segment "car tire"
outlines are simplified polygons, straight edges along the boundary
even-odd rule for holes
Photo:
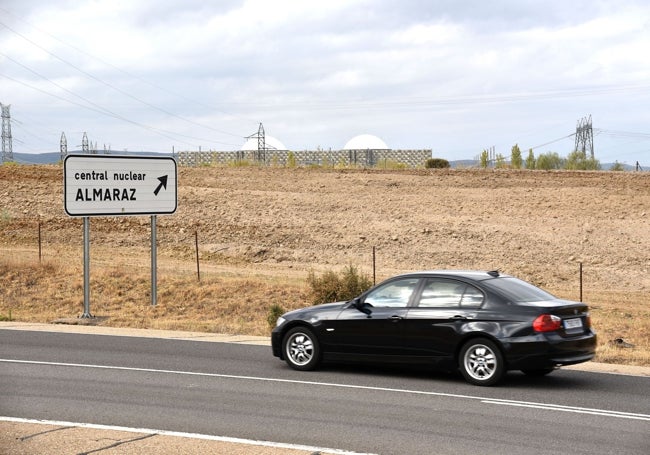
[[[303,371],[312,370],[316,368],[320,362],[321,352],[318,340],[312,331],[305,327],[294,327],[287,332],[284,337],[282,346],[284,359],[289,366],[294,369]]]
[[[482,386],[491,386],[496,384],[501,380],[505,373],[506,369],[502,353],[495,343],[485,338],[477,338],[469,341],[461,348],[459,359],[459,369],[465,380],[472,384]]]
[[[523,369],[521,370],[525,375],[533,377],[540,377],[545,376],[549,374],[554,371],[554,368],[543,368],[539,369]]]

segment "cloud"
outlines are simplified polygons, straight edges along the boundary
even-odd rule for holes
[[[648,116],[639,107],[646,98],[650,64],[640,56],[650,46],[649,6],[644,2],[575,1],[442,1],[334,0],[329,2],[241,0],[215,2],[168,0],[125,1],[93,0],[58,2],[6,0],[0,33],[0,73],[5,76],[0,102],[11,103],[15,118],[23,122],[25,147],[37,150],[58,144],[50,130],[88,131],[97,140],[162,150],[173,147],[234,148],[263,121],[267,132],[293,148],[340,147],[352,136],[365,132],[378,135],[395,147],[442,149],[453,159],[472,156],[495,143],[505,155],[517,141],[532,146],[570,134],[578,119],[591,113],[602,128],[644,132]],[[65,99],[91,107],[96,104],[130,121],[79,106]],[[643,156],[650,146],[640,140],[634,156]],[[44,118],[50,118],[47,135],[37,124]],[[31,145],[27,132],[44,138]],[[605,153],[616,154],[615,142]]]

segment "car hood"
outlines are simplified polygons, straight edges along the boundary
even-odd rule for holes
[[[338,314],[348,302],[344,301],[336,302],[317,305],[294,310],[283,315],[284,318],[289,319],[303,318],[308,315],[316,314],[321,315],[333,313],[334,314]]]

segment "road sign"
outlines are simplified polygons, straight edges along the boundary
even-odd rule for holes
[[[64,161],[64,204],[66,213],[70,216],[148,215],[175,213],[177,206],[177,162],[171,157],[100,155],[68,155]]]

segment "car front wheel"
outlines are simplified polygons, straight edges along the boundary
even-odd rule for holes
[[[283,340],[283,347],[284,359],[291,368],[304,371],[314,369],[319,365],[321,355],[319,343],[312,331],[305,327],[294,327],[287,332]]]
[[[501,352],[494,342],[487,339],[480,338],[468,341],[461,350],[459,360],[459,366],[461,373],[466,380],[470,383],[481,386],[491,386],[499,382],[503,376],[506,370],[504,361]]]

